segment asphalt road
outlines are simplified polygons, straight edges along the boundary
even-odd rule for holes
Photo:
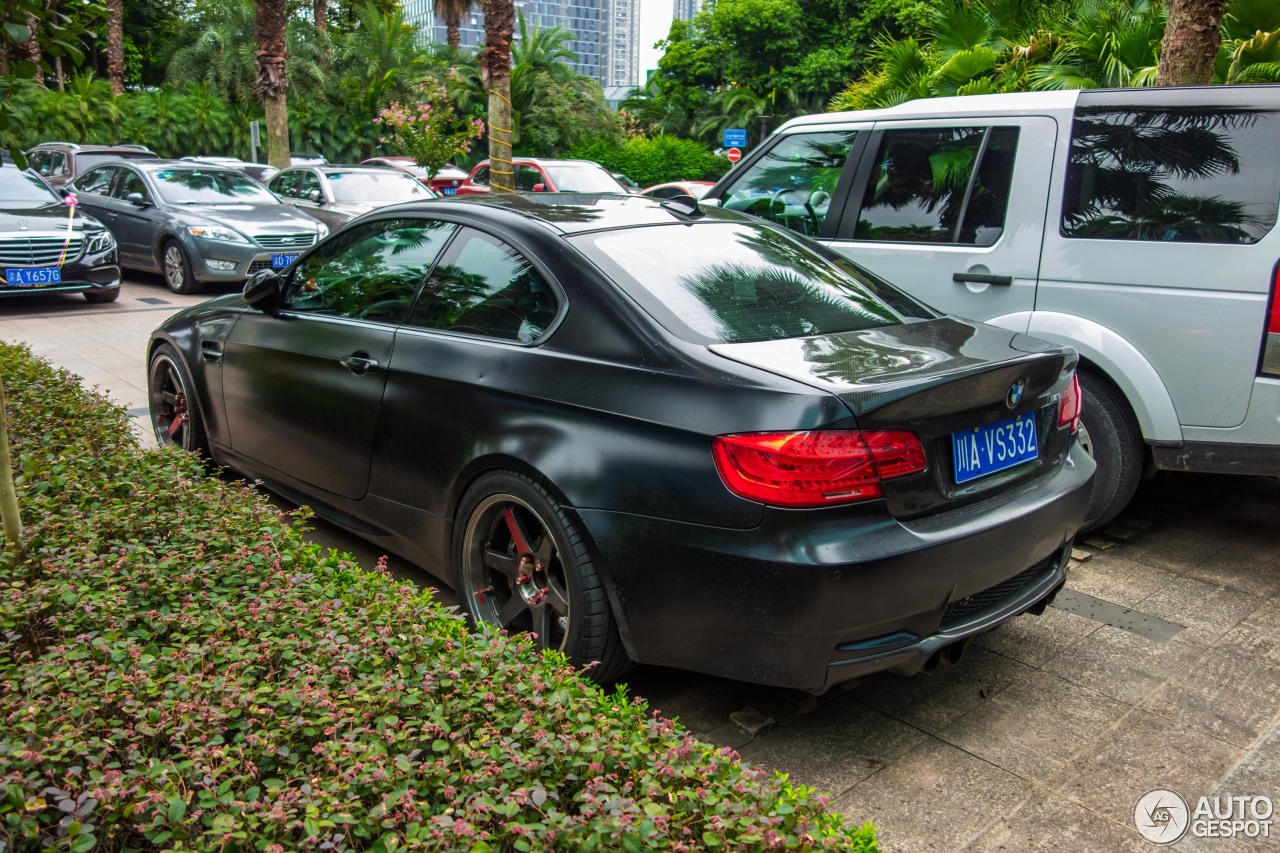
[[[1175,790],[1194,808],[1200,796],[1280,796],[1280,481],[1252,478],[1161,475],[1143,485],[1131,507],[1106,530],[1081,542],[1068,579],[1069,594],[1041,617],[1024,616],[978,639],[959,664],[911,679],[886,674],[818,698],[654,667],[641,667],[628,678],[629,689],[712,743],[732,746],[749,760],[832,794],[832,806],[853,821],[875,820],[885,850],[1150,850],[1135,828],[1134,805],[1155,787]],[[146,414],[145,342],[151,329],[172,312],[207,297],[175,297],[154,277],[128,282],[118,303],[91,306],[78,296],[41,295],[0,301],[0,340],[27,342],[34,351],[78,374],[135,414],[135,430],[144,446],[154,444]],[[1173,849],[1212,851],[1275,849],[1275,838],[1195,838],[1190,832]],[[371,567],[381,554],[338,529],[319,522],[313,536]],[[428,573],[392,557],[391,570],[417,583],[439,585]],[[447,588],[439,598],[455,602]]]

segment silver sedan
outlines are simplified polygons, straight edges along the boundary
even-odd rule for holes
[[[321,165],[286,169],[272,178],[267,186],[286,203],[336,229],[358,216],[383,206],[436,197],[435,193],[401,171],[379,166]]]

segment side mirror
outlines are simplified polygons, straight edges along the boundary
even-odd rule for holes
[[[138,206],[146,206],[147,203],[143,193],[139,192],[130,192],[125,197],[125,201],[126,201]]]
[[[531,188],[533,192],[546,192],[546,184],[541,182],[533,184],[532,188]]]
[[[274,315],[282,295],[282,286],[279,275],[273,270],[267,269],[257,273],[248,280],[242,292],[242,298],[250,306]]]
[[[323,195],[321,190],[317,189],[312,189],[307,194],[307,198],[312,202],[319,204],[323,204]]]

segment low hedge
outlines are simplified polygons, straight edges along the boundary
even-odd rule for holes
[[[876,850],[873,827],[847,828],[816,793],[741,763],[733,751],[704,745],[621,690],[605,692],[577,677],[555,654],[538,655],[526,638],[468,633],[463,622],[423,592],[305,541],[302,513],[281,514],[250,488],[206,477],[198,460],[175,451],[138,451],[124,411],[19,347],[0,344],[0,372],[7,395],[25,537],[0,557],[0,849],[279,851],[710,849]]]

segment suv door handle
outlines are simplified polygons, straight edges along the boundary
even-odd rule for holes
[[[379,362],[375,359],[356,353],[340,359],[340,363],[354,374],[359,375],[378,370]]]
[[[1011,286],[1013,279],[1011,276],[1005,276],[989,274],[965,273],[958,273],[953,273],[953,281],[957,283],[983,283],[998,286]]]

